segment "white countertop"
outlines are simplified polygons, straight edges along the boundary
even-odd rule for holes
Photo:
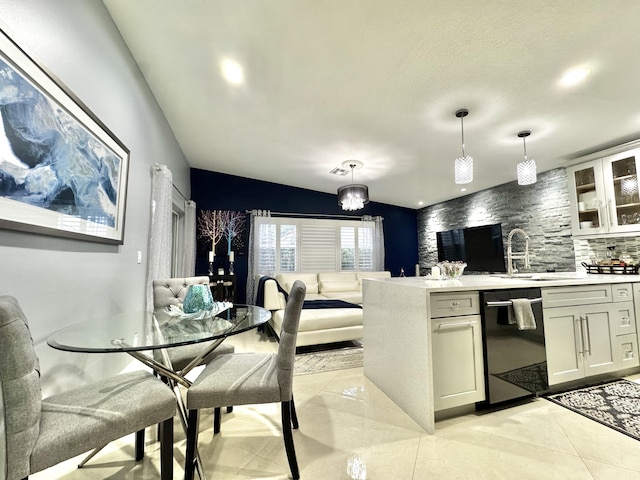
[[[406,285],[408,287],[420,288],[435,292],[440,292],[474,290],[487,290],[538,287],[542,288],[546,287],[597,284],[629,283],[640,282],[640,275],[606,274],[589,274],[581,272],[559,272],[557,273],[533,273],[517,274],[506,279],[506,274],[480,275],[463,275],[456,280],[434,279],[428,276],[424,277],[398,277],[378,279],[366,279],[370,281],[375,281]]]

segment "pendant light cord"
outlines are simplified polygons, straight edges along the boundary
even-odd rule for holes
[[[461,129],[462,147],[462,156],[463,158],[467,155],[465,155],[464,143],[464,126],[463,122],[464,116],[462,116],[460,117],[461,121]]]

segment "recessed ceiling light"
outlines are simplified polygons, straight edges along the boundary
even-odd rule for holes
[[[237,85],[244,83],[244,72],[242,66],[234,60],[225,59],[220,63],[223,77],[230,83]]]
[[[461,192],[465,192],[467,189],[463,187],[463,188],[460,189]]]
[[[420,206],[424,205],[424,201],[419,201],[418,204]]]
[[[559,81],[560,85],[566,87],[570,87],[578,84],[584,81],[588,77],[591,72],[591,69],[587,67],[576,67],[568,70],[563,74]]]

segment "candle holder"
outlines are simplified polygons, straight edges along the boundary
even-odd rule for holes
[[[230,261],[229,266],[229,273],[230,275],[234,275],[234,262],[232,261]]]

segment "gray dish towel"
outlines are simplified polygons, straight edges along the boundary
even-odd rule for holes
[[[512,299],[512,306],[518,330],[523,330],[536,329],[537,327],[530,300],[525,298],[520,299]]]

